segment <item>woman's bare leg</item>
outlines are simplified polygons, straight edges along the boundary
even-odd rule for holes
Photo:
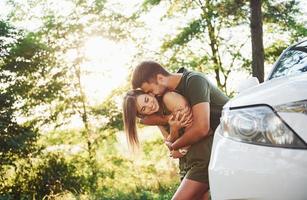
[[[208,190],[208,184],[188,179],[183,179],[183,180],[180,185],[173,197],[172,200],[186,200],[197,199],[204,196],[204,195]]]
[[[196,200],[209,200],[209,191],[208,191],[204,194],[198,199]]]

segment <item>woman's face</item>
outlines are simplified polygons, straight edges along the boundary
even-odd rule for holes
[[[136,99],[138,113],[145,115],[149,115],[154,113],[158,111],[159,109],[159,105],[157,100],[153,95],[147,94],[140,94]]]

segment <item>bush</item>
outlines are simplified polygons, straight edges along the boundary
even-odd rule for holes
[[[40,159],[36,159],[37,164],[32,160],[33,163],[21,163],[21,165],[16,173],[15,181],[13,185],[7,188],[8,192],[1,198],[12,199],[42,199],[49,195],[53,195],[69,191],[73,194],[78,194],[83,192],[83,188],[85,184],[85,179],[83,176],[76,174],[77,170],[75,166],[65,161],[64,157],[59,154],[48,154]]]

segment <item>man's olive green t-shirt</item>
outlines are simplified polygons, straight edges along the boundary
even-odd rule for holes
[[[190,105],[192,107],[198,103],[207,102],[210,104],[210,126],[214,131],[220,123],[220,118],[223,106],[229,100],[227,96],[218,88],[209,81],[205,75],[199,72],[191,71],[186,70],[185,68],[181,68],[177,73],[182,73],[182,77],[180,81],[175,90],[186,98]]]

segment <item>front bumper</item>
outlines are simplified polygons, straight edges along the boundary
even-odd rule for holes
[[[211,196],[213,200],[238,199],[263,199],[272,200],[277,199],[294,200],[307,199],[307,150],[280,148],[256,145],[239,142],[226,138],[222,136],[220,127],[218,127],[215,133],[212,150],[211,158],[209,168],[209,176]]]

